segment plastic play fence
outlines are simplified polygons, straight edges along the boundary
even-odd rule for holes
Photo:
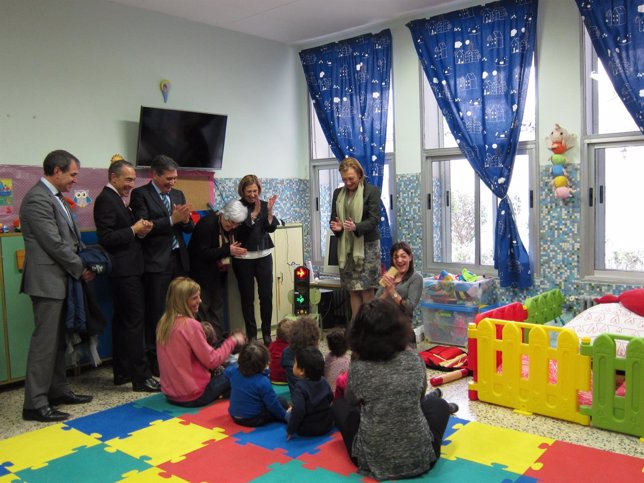
[[[586,339],[581,344],[578,336],[570,329],[486,318],[477,324],[470,324],[468,331],[469,357],[473,363],[474,380],[470,382],[469,395],[470,399],[506,406],[524,413],[534,413],[587,425],[592,421],[592,426],[644,437],[644,339],[607,335],[602,335],[592,343]],[[591,364],[593,368],[593,406],[578,406],[578,391],[590,391]],[[624,397],[615,395],[615,371],[624,371],[627,389]],[[626,357],[618,357],[615,339],[627,340]],[[554,381],[549,369],[554,362],[557,368]],[[522,374],[523,363],[527,360],[527,374]]]

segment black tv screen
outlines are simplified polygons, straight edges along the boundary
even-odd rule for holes
[[[152,159],[159,154],[164,154],[174,159],[181,168],[204,169],[221,169],[227,121],[227,115],[222,115],[156,108],[141,106],[138,143],[136,165],[141,167],[150,166]]]

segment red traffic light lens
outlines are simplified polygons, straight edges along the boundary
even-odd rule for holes
[[[305,280],[309,279],[310,273],[308,268],[304,266],[300,266],[295,269],[295,275],[298,280]]]

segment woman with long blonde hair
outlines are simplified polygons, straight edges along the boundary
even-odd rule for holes
[[[228,380],[219,369],[238,346],[244,344],[246,340],[243,334],[239,332],[234,333],[223,342],[218,349],[214,349],[208,344],[202,325],[195,318],[201,301],[199,284],[187,277],[178,277],[171,282],[166,297],[166,308],[157,326],[156,341],[161,381],[161,389],[169,402],[176,405],[187,407],[196,407],[208,404],[222,396],[227,397],[231,388]]]

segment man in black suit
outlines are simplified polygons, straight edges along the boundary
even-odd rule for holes
[[[73,394],[66,379],[65,346],[65,327],[64,318],[69,277],[90,282],[95,275],[84,267],[78,251],[83,247],[78,227],[75,222],[70,208],[62,194],[70,190],[76,182],[80,169],[80,163],[76,157],[66,151],[58,150],[48,154],[43,163],[44,176],[27,192],[20,206],[20,217],[26,252],[20,292],[28,294],[32,300],[35,324],[29,347],[25,384],[25,393],[22,417],[26,420],[49,422],[66,420],[70,415],[57,409],[58,404],[78,404],[91,402],[92,396]]]
[[[132,164],[121,158],[112,162],[108,170],[109,181],[95,201],[94,208],[94,219],[97,230],[98,241],[109,254],[112,262],[112,270],[110,274],[114,314],[112,322],[113,367],[114,383],[118,385],[131,381],[135,392],[160,392],[159,382],[152,377],[144,346],[145,325],[144,320],[143,255],[141,241],[152,229],[153,224],[149,221],[142,219],[137,220],[131,210],[125,206],[124,199],[128,197],[135,184],[136,174]]]
[[[176,182],[178,165],[172,158],[164,155],[158,155],[151,161],[152,181],[145,185],[134,189],[131,194],[130,207],[136,218],[152,221],[154,227],[142,241],[144,261],[144,282],[146,306],[145,310],[146,332],[145,336],[146,346],[154,374],[158,376],[158,368],[156,362],[156,325],[164,311],[166,293],[171,280],[178,276],[186,276],[189,271],[189,257],[182,233],[191,233],[194,227],[191,217],[191,209],[182,191],[173,188]]]

